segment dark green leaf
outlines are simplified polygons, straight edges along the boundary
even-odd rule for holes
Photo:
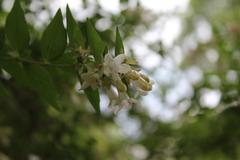
[[[108,43],[109,46],[110,44],[110,46],[115,44],[115,40],[113,40],[112,35],[116,32],[111,29],[107,29],[107,30],[99,32],[99,34],[103,41]]]
[[[92,105],[97,113],[98,114],[100,114],[100,99],[99,92],[98,90],[94,90],[90,87],[84,90],[84,91],[89,101]]]
[[[21,63],[14,61],[0,61],[0,68],[2,68],[10,74],[16,81],[19,85],[24,86],[28,86],[28,81],[26,77],[27,77],[23,67]]]
[[[12,9],[7,18],[6,23],[5,29],[6,31],[6,35],[10,42],[13,47],[20,51],[21,51],[28,48],[29,42],[29,36],[28,27],[24,16],[24,12],[20,5],[20,4],[19,0],[15,0],[15,2]],[[21,55],[21,52],[20,53]]]
[[[42,58],[40,44],[40,40],[38,39],[34,39],[31,44],[30,46],[31,54],[31,58],[32,58],[36,60],[41,60]]]
[[[10,97],[11,95],[10,91],[1,83],[3,82],[0,82],[0,97]]]
[[[67,26],[67,31],[69,39],[69,45],[72,47],[80,47],[78,46],[84,47],[85,45],[85,40],[86,42],[85,38],[82,33],[80,29],[73,16],[72,17],[71,9],[70,11],[69,7],[68,5],[66,10]]]
[[[49,73],[48,74],[47,70],[40,66],[35,64],[27,67],[26,66],[26,71],[29,79],[31,88],[35,89],[42,98],[50,104],[55,107],[58,107],[58,93],[54,84]]]
[[[66,31],[63,24],[63,19],[62,14],[60,9],[59,9],[53,19],[48,26],[44,32],[41,41],[41,47],[42,53],[45,59],[50,60],[58,58],[65,50],[67,41],[66,32]]]
[[[52,61],[56,64],[65,64],[63,65],[67,64],[65,65],[71,65],[72,63],[72,65],[77,63],[76,57],[75,57],[70,53],[64,53],[62,56],[57,59],[58,60]]]
[[[97,63],[101,63],[103,59],[103,55],[105,47],[105,43],[104,43],[99,35],[96,30],[91,23],[90,20],[87,20],[87,30],[88,42],[90,46],[91,50],[91,52],[95,58],[95,59]]]
[[[105,56],[108,52],[108,48],[106,44],[105,46],[103,55]]]
[[[120,54],[124,54],[124,47],[121,36],[120,35],[119,30],[120,29],[116,28],[116,35],[115,50],[115,56],[119,55]]]
[[[0,56],[2,53],[1,52],[3,48],[5,40],[5,35],[4,28],[1,27],[0,30]]]

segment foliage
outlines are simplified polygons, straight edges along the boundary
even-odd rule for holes
[[[126,56],[126,51],[131,54],[132,50],[124,47],[124,39],[128,40],[136,34],[141,35],[141,29],[148,29],[155,24],[156,16],[143,9],[140,2],[133,8],[123,9],[119,15],[108,15],[112,25],[106,31],[100,31],[95,28],[95,22],[106,15],[97,5],[95,14],[84,21],[78,22],[73,15],[70,7],[66,5],[66,16],[63,10],[58,10],[50,21],[42,30],[33,27],[34,21],[30,23],[27,18],[31,14],[29,8],[32,1],[24,0],[15,0],[11,11],[7,13],[0,6],[0,159],[6,160],[11,159],[23,160],[28,159],[111,159],[126,159],[201,160],[231,160],[240,158],[240,132],[238,128],[239,112],[239,37],[240,33],[239,14],[240,5],[237,0],[190,1],[191,12],[187,12],[187,15],[177,14],[167,16],[178,16],[182,18],[184,31],[174,44],[184,52],[181,63],[177,67],[184,75],[190,68],[197,68],[201,73],[202,78],[191,86],[193,92],[191,96],[179,100],[175,107],[177,111],[185,101],[189,107],[174,121],[166,123],[148,113],[143,104],[139,103],[139,94],[144,94],[152,89],[152,82],[146,76],[139,72],[139,67],[135,60]],[[172,48],[167,48],[161,42],[152,44],[147,44],[150,49],[156,50],[163,62],[168,62],[171,57]],[[217,107],[212,109],[208,109],[208,104],[202,102],[203,96],[206,91],[218,91],[221,97]],[[117,115],[108,114],[104,111],[100,117],[100,104],[102,96],[108,96],[110,109],[117,111],[124,106],[133,105],[128,110],[124,109]],[[211,39],[204,41],[197,38],[196,32],[199,22],[203,22],[211,27]],[[166,94],[171,93],[172,85],[170,81],[168,85],[161,84],[157,91],[156,97],[163,102],[167,101]],[[126,127],[128,131],[135,127],[130,125],[132,121],[139,125],[132,138],[122,134],[121,128]],[[185,42],[191,40],[190,50],[185,49]],[[215,59],[211,60],[211,54],[214,50]],[[81,84],[81,90],[76,89],[76,84]],[[125,0],[120,2],[124,5],[129,2]],[[86,7],[89,1],[84,1]],[[109,54],[112,50],[115,54]],[[43,7],[44,12],[48,9]],[[202,31],[202,35],[206,34]]]
[[[107,57],[111,57],[106,48],[107,47],[94,27],[89,19],[82,25],[86,27],[86,38],[72,15],[70,8],[67,5],[67,29],[65,29],[63,22],[63,18],[61,10],[59,9],[43,33],[40,42],[41,54],[38,59],[34,59],[34,53],[30,49],[28,27],[24,16],[24,12],[20,5],[20,1],[16,0],[11,11],[6,19],[6,36],[10,44],[17,53],[13,56],[7,53],[3,59],[3,61],[11,61],[22,66],[21,72],[24,74],[19,76],[27,78],[27,84],[41,95],[41,97],[53,106],[58,107],[58,94],[51,79],[51,75],[40,65],[59,67],[72,67],[72,70],[76,70],[76,75],[78,78],[86,95],[98,114],[100,113],[100,104],[99,87],[103,87],[107,90],[111,90],[112,87],[116,87],[118,91],[118,95],[113,99],[114,103],[113,105],[118,105],[121,107],[129,101],[126,91],[126,85],[130,88],[130,80],[136,81],[137,85],[144,91],[149,91],[151,87],[149,80],[145,79],[128,65],[125,61],[127,59],[124,54],[123,47],[123,43],[117,28],[116,37],[116,59],[112,62],[107,62]],[[61,58],[64,54],[70,58],[75,59],[74,63],[68,64],[61,63],[61,61],[55,62]],[[17,74],[12,74],[17,82],[19,78]],[[134,79],[129,76],[132,72],[136,74]],[[67,49],[67,34],[69,39],[69,44]],[[117,71],[117,66],[112,66],[117,64],[121,65]],[[126,73],[125,80],[128,78],[129,81],[122,81]],[[3,67],[5,70],[10,72],[8,68]],[[125,96],[120,97],[120,94]]]

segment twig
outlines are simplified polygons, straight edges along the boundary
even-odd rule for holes
[[[79,64],[63,64],[51,63],[40,61],[33,60],[29,59],[19,58],[7,57],[9,58],[1,58],[0,61],[4,60],[11,61],[15,61],[28,63],[41,65],[46,66],[62,67],[75,67]]]

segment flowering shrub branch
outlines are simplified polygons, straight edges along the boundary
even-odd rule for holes
[[[11,74],[17,81],[20,73],[28,78],[28,83],[33,83],[30,86],[34,88],[40,95],[44,97],[49,104],[58,107],[57,92],[53,91],[55,87],[51,79],[51,76],[43,66],[51,66],[56,67],[71,68],[76,71],[77,76],[81,85],[81,90],[83,90],[90,102],[98,113],[100,113],[100,100],[99,91],[103,92],[109,97],[109,106],[116,111],[124,107],[130,106],[134,103],[136,103],[136,95],[146,95],[152,88],[152,81],[145,75],[140,72],[135,60],[126,56],[122,40],[118,28],[116,30],[115,53],[110,53],[107,48],[107,46],[91,23],[89,19],[81,26],[76,22],[68,6],[67,7],[66,17],[67,21],[67,28],[64,27],[61,10],[58,10],[54,17],[43,33],[40,42],[40,47],[41,57],[36,59],[33,51],[31,51],[29,30],[24,16],[24,12],[18,0],[16,0],[13,7],[6,20],[5,33],[10,46],[14,49],[17,54],[13,56],[13,55],[7,52],[1,56],[0,63],[0,67]],[[5,64],[7,62],[12,63],[17,68],[12,68]],[[31,74],[30,79],[26,76]],[[21,34],[21,37],[16,36]],[[38,77],[42,78],[44,79],[38,79]]]

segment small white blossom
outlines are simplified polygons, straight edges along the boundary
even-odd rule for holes
[[[94,72],[86,72],[88,73],[83,73],[81,76],[81,77],[83,81],[81,88],[81,89],[85,89],[89,87],[92,87],[93,89],[97,89],[99,85],[100,82],[100,78],[98,74]]]
[[[114,79],[115,80],[119,79],[119,74],[124,74],[130,71],[131,69],[131,67],[127,64],[123,62],[126,60],[126,56],[123,54],[117,55],[119,56],[114,57],[109,53],[107,54],[106,54],[104,58],[103,71],[105,75],[110,77]]]
[[[112,110],[116,113],[117,112],[124,107],[128,107],[126,108],[133,106],[131,105],[138,102],[134,99],[129,97],[126,93],[118,92],[116,88],[112,87],[111,88],[110,87],[108,91],[107,89],[107,94],[109,98],[109,102],[110,101],[108,106],[110,107],[108,108],[114,109]]]
[[[100,74],[96,68],[93,68],[95,67],[91,65],[87,65],[87,72],[81,74],[81,78],[83,82],[82,83],[81,89],[85,89],[89,87],[92,87],[92,89],[97,89],[100,85],[101,83]]]
[[[108,103],[109,108],[113,110],[115,114],[121,109],[125,107],[129,107],[136,103],[137,103],[136,99],[130,97],[127,92],[128,88],[131,87],[135,90],[135,96],[140,94],[141,95],[146,95],[152,88],[152,83],[150,79],[146,76],[140,73],[136,66],[136,61],[132,59],[127,58],[125,54],[120,54],[115,57],[109,53],[105,55],[104,60],[102,64],[96,64],[93,56],[88,54],[87,50],[86,52],[80,48],[78,53],[85,53],[81,54],[83,59],[83,65],[79,69],[80,77],[82,84],[81,89],[85,89],[89,87],[96,89],[101,88],[106,89],[106,93],[109,99],[109,105]]]

